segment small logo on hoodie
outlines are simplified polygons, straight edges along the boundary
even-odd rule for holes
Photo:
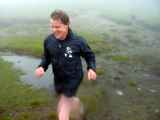
[[[72,49],[70,47],[66,47],[66,49],[64,55],[66,57],[72,58],[73,57],[72,54]]]

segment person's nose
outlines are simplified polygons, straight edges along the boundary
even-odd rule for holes
[[[54,33],[58,30],[56,28],[52,28],[52,30]]]

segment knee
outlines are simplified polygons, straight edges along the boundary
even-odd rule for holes
[[[81,105],[80,99],[77,97],[73,97],[72,99],[72,103],[73,109],[79,108]]]
[[[80,99],[78,97],[74,97],[72,98],[75,103],[80,103]]]

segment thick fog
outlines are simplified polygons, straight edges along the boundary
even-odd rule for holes
[[[114,14],[128,14],[133,13],[138,15],[141,16],[141,15],[148,16],[156,17],[160,15],[160,1],[158,0],[75,0],[77,1],[73,0],[1,0],[0,3],[0,17],[5,18],[11,17],[12,18],[20,17],[37,18],[35,17],[45,18],[47,17],[49,13],[55,9],[63,9],[67,11],[77,12],[86,11],[86,12],[90,11],[101,12],[103,11]]]

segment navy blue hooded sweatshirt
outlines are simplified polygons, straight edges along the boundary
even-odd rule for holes
[[[46,72],[47,69],[49,64],[51,63],[52,65],[52,69],[54,74],[55,84],[59,82],[60,81],[68,81],[72,81],[68,83],[68,87],[76,86],[73,84],[77,84],[81,82],[78,81],[81,81],[83,77],[83,73],[81,59],[82,56],[85,60],[87,64],[87,69],[93,69],[95,72],[96,68],[95,54],[94,56],[94,54],[86,42],[82,37],[78,36],[71,31],[71,29],[70,28],[67,36],[65,40],[59,40],[55,38],[54,34],[50,34],[44,41],[44,54],[42,58],[42,60],[39,66],[43,67]]]

